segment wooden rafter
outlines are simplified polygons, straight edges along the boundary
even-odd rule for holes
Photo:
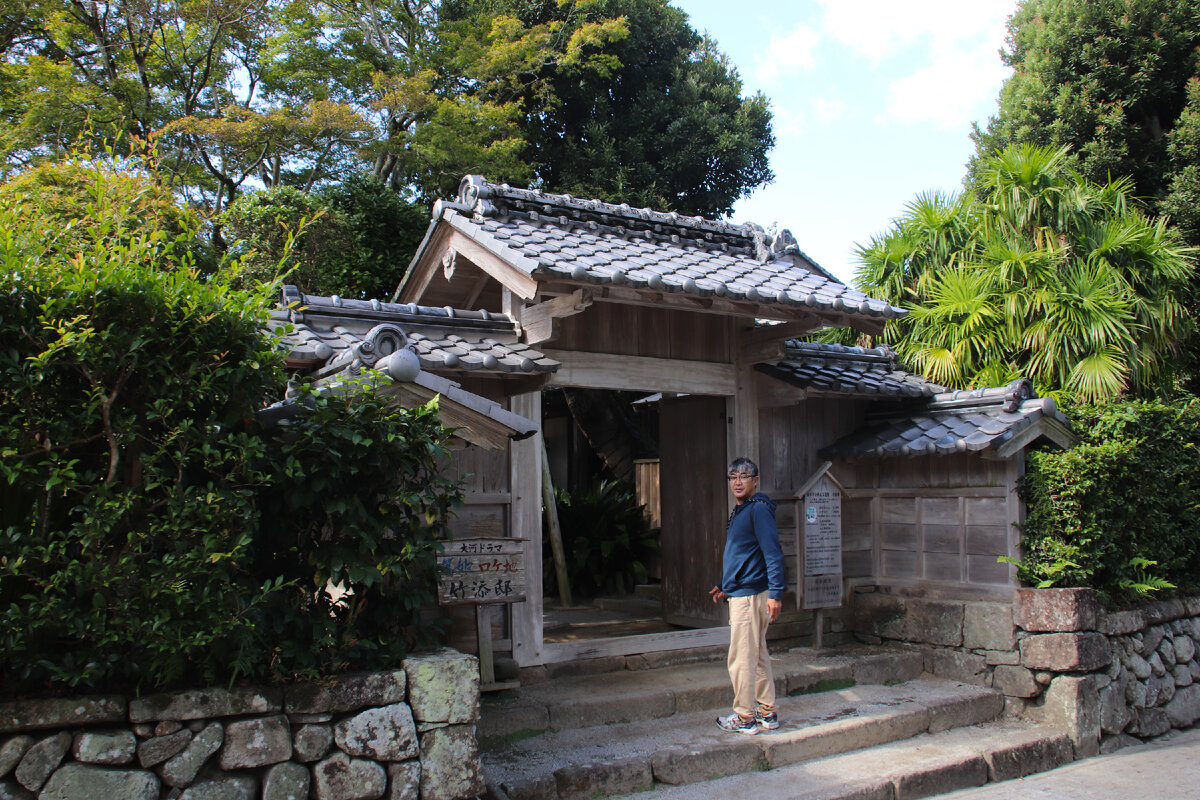
[[[568,295],[560,296],[522,309],[520,320],[525,342],[530,345],[552,340],[556,337],[555,320],[579,314],[593,304],[593,293],[591,289],[581,288]]]

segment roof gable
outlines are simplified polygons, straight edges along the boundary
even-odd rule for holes
[[[818,456],[827,459],[886,458],[978,452],[989,458],[1008,458],[1036,440],[1044,438],[1064,448],[1073,446],[1077,440],[1066,417],[1057,409],[1053,399],[1037,397],[1029,381],[1021,379],[1001,387],[938,393],[920,406],[881,408],[870,416],[866,426],[819,451]]]
[[[665,302],[712,308],[739,316],[784,319],[812,318],[815,324],[848,325],[874,330],[906,312],[847,287],[800,251],[789,231],[769,232],[754,224],[739,225],[487,183],[477,175],[466,177],[455,201],[435,203],[431,228],[396,296],[401,301],[420,301],[431,286],[477,279],[479,272],[455,276],[455,258],[460,254],[520,297],[533,300],[540,288],[555,286],[561,294],[579,286],[605,287],[614,301],[653,294]]]

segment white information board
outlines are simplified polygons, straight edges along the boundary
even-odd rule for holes
[[[810,609],[837,607],[842,605],[842,578],[841,493],[837,485],[826,475],[822,475],[803,496],[802,512],[803,546],[803,608]]]

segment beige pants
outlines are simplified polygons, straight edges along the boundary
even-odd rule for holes
[[[728,598],[730,618],[730,644],[728,656],[728,669],[734,690],[733,710],[743,719],[753,718],[756,708],[767,714],[775,711],[776,693],[766,636],[767,629],[770,619],[767,607],[768,594],[764,592],[751,596]]]

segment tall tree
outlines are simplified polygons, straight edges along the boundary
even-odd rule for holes
[[[308,193],[286,185],[243,195],[219,218],[229,244],[227,255],[240,259],[244,280],[269,281],[286,273],[286,280],[308,293],[368,299],[388,297],[401,280],[411,258],[426,231],[429,219],[428,208],[405,200],[372,175],[360,173]]]
[[[479,20],[498,15],[513,15],[526,26],[554,26],[567,41],[602,19],[621,19],[627,27],[627,36],[612,38],[601,51],[608,67],[582,71],[569,60],[544,60],[519,77],[518,96],[525,111],[521,123],[536,184],[549,190],[694,214],[716,215],[729,213],[737,199],[773,178],[766,155],[774,143],[768,100],[760,93],[743,98],[740,76],[711,41],[691,28],[686,15],[663,0],[596,0],[565,4],[555,0],[446,0],[445,14],[481,31]]]
[[[957,387],[1001,384],[1016,377],[1030,377],[1041,392],[1064,392],[1092,402],[1130,391],[1152,392],[1170,383],[1173,352],[1193,326],[1183,302],[1195,265],[1196,249],[1184,245],[1176,230],[1138,210],[1128,179],[1093,184],[1071,170],[1067,151],[1016,144],[983,161],[977,175],[978,194],[918,197],[892,227],[859,250],[858,287],[909,309],[909,316],[889,325],[884,334],[906,361],[939,383]]]
[[[998,112],[983,129],[975,128],[977,150],[971,172],[977,176],[991,153],[1011,143],[1022,142],[1055,147],[1070,146],[1074,163],[1084,177],[1102,183],[1112,176],[1131,176],[1135,195],[1150,199],[1153,212],[1180,215],[1191,244],[1200,244],[1200,222],[1193,211],[1200,191],[1200,147],[1196,130],[1200,103],[1200,5],[1194,0],[1024,0],[1009,21],[1007,46],[1001,56],[1015,71],[1002,88]]]
[[[587,72],[592,55],[623,30],[623,22],[605,19],[578,26],[567,47],[556,47],[549,26],[523,26],[510,17],[486,19],[487,28],[470,38],[442,34],[437,0],[328,0],[311,4],[290,0],[116,0],[99,4],[82,0],[29,0],[0,5],[0,116],[5,122],[0,141],[8,168],[56,157],[80,143],[123,153],[149,149],[155,136],[160,169],[171,176],[177,187],[211,213],[219,213],[248,185],[311,187],[359,171],[365,158],[378,176],[425,199],[454,186],[465,171],[485,171],[499,179],[525,179],[529,174],[519,155],[526,144],[515,122],[522,111],[517,97],[496,90],[521,63],[563,60]]]

